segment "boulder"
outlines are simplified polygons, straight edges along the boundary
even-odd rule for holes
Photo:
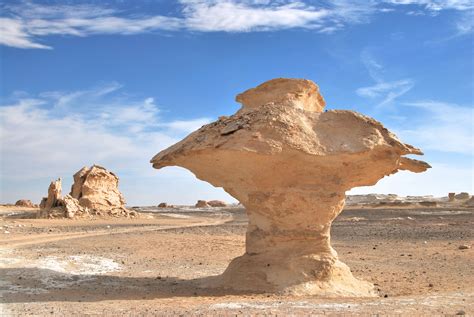
[[[206,208],[211,206],[204,200],[198,200],[196,204],[195,203],[195,207],[200,208]]]
[[[212,201],[207,201],[207,204],[212,207],[225,207],[228,205],[224,202],[219,200],[210,200]]]
[[[118,188],[119,178],[113,173],[102,167],[94,164],[91,168],[84,167],[74,175],[74,183],[71,189],[71,196],[79,200],[81,206],[94,210],[107,211],[115,209],[125,209],[125,200]]]
[[[24,207],[26,207],[33,208],[38,206],[34,204],[30,201],[32,200],[22,199],[17,201],[16,200],[15,206]]]
[[[158,207],[161,208],[165,208],[169,207],[167,203],[163,202],[159,204]]]
[[[242,103],[242,108],[235,114],[204,126],[176,144],[160,152],[151,159],[154,168],[159,169],[168,166],[179,166],[188,169],[200,179],[222,188],[245,206],[249,219],[246,237],[246,253],[232,261],[224,273],[206,286],[223,287],[241,291],[288,293],[298,295],[351,296],[376,296],[373,285],[355,278],[348,267],[338,259],[337,253],[330,245],[330,225],[344,207],[345,192],[354,187],[374,185],[379,180],[400,170],[422,172],[430,167],[427,163],[406,157],[411,154],[422,155],[421,150],[402,142],[378,121],[352,111],[336,110],[322,111],[325,103],[317,85],[308,80],[279,78],[264,83],[237,96],[237,101]]]

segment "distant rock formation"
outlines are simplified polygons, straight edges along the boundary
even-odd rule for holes
[[[455,193],[454,192],[450,192],[449,194],[448,192],[448,199],[450,202],[454,201],[455,197]]]
[[[195,205],[196,208],[206,208],[211,206],[206,202],[208,201],[202,200],[198,200],[196,204]]]
[[[22,207],[24,207],[33,208],[38,206],[34,204],[30,201],[32,200],[22,199],[17,201],[16,200],[15,206]]]
[[[465,192],[462,192],[458,194],[453,197],[457,200],[467,200],[471,198],[469,197],[471,197],[469,193]]]
[[[212,201],[207,201],[207,204],[212,207],[225,207],[228,205],[224,202],[219,200],[210,200]]]
[[[200,179],[222,188],[245,206],[249,218],[245,254],[233,260],[220,278],[212,285],[255,292],[280,292],[301,295],[315,294],[329,296],[375,296],[373,284],[355,279],[347,266],[338,260],[337,254],[330,244],[330,233],[331,223],[342,210],[345,199],[345,192],[354,187],[372,185],[385,176],[404,170],[420,173],[430,167],[427,163],[405,157],[409,154],[423,154],[420,150],[402,142],[393,134],[375,120],[352,111],[332,110],[323,112],[325,103],[317,85],[308,80],[279,78],[264,83],[237,96],[236,100],[244,105],[237,113],[229,117],[224,117],[197,130],[178,143],[159,153],[150,160],[154,167],[158,169],[168,166],[181,166],[191,171]]]
[[[69,195],[61,198],[61,179],[51,183],[48,190],[48,197],[43,199],[40,205],[39,218],[65,217],[68,218],[91,216],[91,215],[125,217],[136,216],[136,212],[127,210],[123,196],[118,189],[118,184],[119,180],[117,176],[103,167],[94,164],[91,168],[84,167],[74,175],[74,181]]]
[[[159,204],[158,207],[161,208],[165,208],[169,207],[167,203],[163,202]]]

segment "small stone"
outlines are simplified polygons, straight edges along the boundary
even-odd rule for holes
[[[461,245],[457,248],[461,250],[469,249],[472,247],[469,245]]]
[[[465,315],[466,314],[464,310],[460,310],[456,312],[456,315]]]
[[[431,282],[430,284],[429,282],[428,287],[433,287],[434,286]]]

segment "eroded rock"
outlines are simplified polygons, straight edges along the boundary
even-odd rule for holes
[[[34,204],[30,201],[32,200],[22,199],[17,201],[16,200],[15,206],[24,207],[33,208],[38,206]]]
[[[237,96],[237,100],[243,104],[242,108],[235,114],[204,126],[173,146],[157,154],[150,162],[158,169],[167,166],[181,166],[191,171],[200,179],[222,188],[245,206],[249,219],[246,237],[246,253],[235,259],[213,285],[256,292],[282,292],[300,295],[313,294],[332,296],[375,296],[373,285],[355,278],[345,264],[338,260],[337,252],[330,246],[330,233],[331,223],[342,210],[345,199],[345,192],[354,187],[374,185],[378,180],[399,170],[421,172],[430,167],[427,163],[403,157],[409,154],[423,154],[420,150],[402,142],[379,122],[353,111],[333,110],[322,112],[325,104],[317,85],[308,80],[280,78],[266,82]]]
[[[61,195],[61,180],[51,183],[48,193],[48,198],[42,202],[40,211],[37,217],[64,217],[69,218],[89,216],[93,215],[104,216],[126,217],[138,215],[135,211],[130,211],[125,208],[125,200],[118,188],[118,184],[119,180],[117,176],[103,167],[94,164],[91,168],[84,167],[74,174],[74,182],[71,188],[70,194],[62,198]]]

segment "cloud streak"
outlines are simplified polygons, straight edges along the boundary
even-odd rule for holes
[[[371,78],[376,82],[374,85],[358,88],[355,93],[362,97],[378,100],[377,107],[380,107],[392,104],[398,97],[400,97],[409,91],[414,87],[414,81],[408,78],[406,79],[391,81],[385,81],[382,75],[384,71],[384,67],[380,63],[375,60],[368,50],[364,50],[361,55],[361,60],[368,72]]]
[[[341,29],[350,24],[366,23],[375,12],[390,12],[403,5],[416,5],[427,12],[438,12],[449,9],[463,11],[473,9],[469,1],[412,1],[408,0],[364,1],[341,0],[333,1],[322,1],[317,4],[309,4],[302,1],[240,0],[181,0],[176,3],[179,14],[174,16],[168,15],[132,14],[101,6],[86,4],[62,5],[41,5],[30,2],[23,2],[17,5],[5,5],[1,7],[3,13],[0,19],[0,44],[12,47],[27,49],[52,49],[49,45],[42,43],[43,38],[56,35],[82,37],[100,34],[108,34],[129,35],[142,33],[180,31],[203,32],[237,32],[272,31],[295,28],[309,29],[321,33],[331,33]],[[460,31],[465,32],[469,29],[468,22],[460,20],[457,26]]]
[[[474,129],[473,125],[474,119],[474,108],[436,101],[417,101],[419,102],[406,103],[405,106],[411,107],[422,112],[422,121],[412,125],[416,128],[402,129],[398,132],[403,139],[417,145],[426,150],[436,150],[436,151],[470,155],[474,155]]]
[[[190,132],[211,121],[209,118],[197,118],[189,120],[165,121],[160,117],[160,110],[152,97],[138,100],[120,95],[120,85],[113,83],[88,90],[72,92],[48,92],[32,97],[22,96],[0,107],[2,160],[1,179],[5,182],[22,179],[25,181],[55,175],[69,175],[82,166],[97,163],[124,174],[132,174],[138,176],[150,176],[152,171],[148,161],[157,152],[174,143]]]

